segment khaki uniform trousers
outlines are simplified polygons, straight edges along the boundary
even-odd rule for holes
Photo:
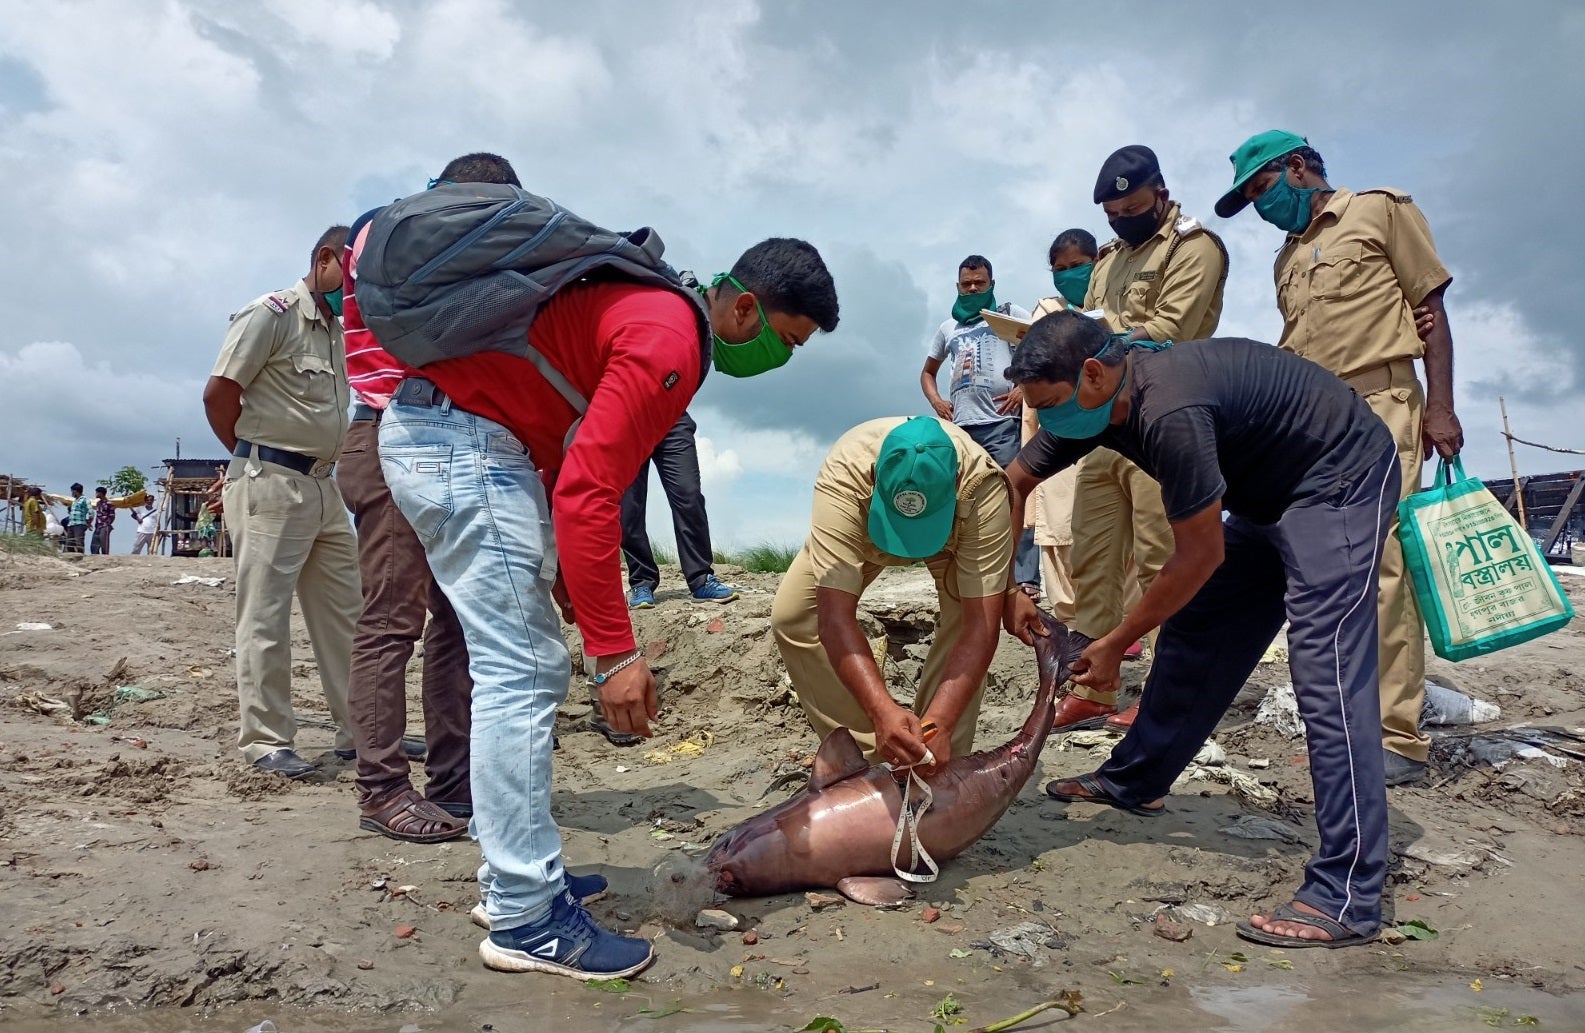
[[[772,607],[772,630],[779,651],[806,716],[821,740],[839,727],[849,728],[869,763],[877,763],[873,723],[840,679],[818,637],[817,584],[807,551],[800,551],[782,580]],[[936,581],[940,609],[936,632],[922,671],[912,710],[922,716],[938,689],[948,657],[955,646],[962,627],[963,603],[948,575],[949,561],[927,563]],[[972,752],[977,719],[985,687],[983,678],[952,734],[952,756],[964,756]],[[867,588],[884,568],[866,566],[863,573],[863,586]]]
[[[258,459],[232,459],[222,495],[234,550],[237,588],[236,663],[240,717],[239,748],[250,764],[279,749],[294,747],[297,724],[291,697],[291,610],[294,591],[299,599],[330,715],[336,727],[335,749],[353,750],[348,711],[348,688],[354,629],[362,607],[357,545],[342,497],[333,478],[306,476]]]
[[[1419,730],[1425,690],[1425,642],[1421,614],[1404,562],[1395,511],[1382,552],[1378,597],[1379,683],[1384,748],[1414,761],[1427,761],[1430,739]],[[1345,381],[1361,395],[1392,433],[1401,465],[1403,498],[1419,490],[1423,459],[1422,428],[1425,397],[1411,360],[1401,360],[1348,377]]]
[[[1138,601],[1127,581],[1132,580],[1141,596],[1174,552],[1174,540],[1163,506],[1159,484],[1139,467],[1111,449],[1097,448],[1084,459],[1078,473],[1073,512],[1073,575],[1076,611],[1075,630],[1095,640],[1109,633],[1122,621],[1131,596]],[[1075,684],[1070,691],[1079,698],[1114,705],[1117,694],[1097,692]],[[1154,648],[1154,632],[1147,639]]]

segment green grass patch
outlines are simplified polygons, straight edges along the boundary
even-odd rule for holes
[[[754,573],[786,573],[801,548],[797,545],[780,545],[768,542],[762,542],[740,551],[726,560]]]
[[[50,539],[30,534],[0,534],[0,552],[12,555],[30,555],[45,556],[59,554],[59,547]]]

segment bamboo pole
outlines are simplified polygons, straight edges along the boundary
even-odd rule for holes
[[[1504,434],[1510,459],[1510,463],[1520,524],[1528,535],[1529,530],[1524,497],[1517,468],[1512,436],[1510,431],[1504,398],[1500,395],[1499,402],[1503,422]]]

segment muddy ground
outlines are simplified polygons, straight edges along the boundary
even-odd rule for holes
[[[1268,688],[1287,682],[1282,663],[1264,664],[1216,735],[1228,761],[1177,787],[1161,820],[1045,799],[1046,780],[1090,770],[1109,747],[1105,735],[1052,738],[1035,776],[998,826],[901,911],[811,907],[803,895],[727,902],[743,929],[724,933],[691,928],[698,898],[655,873],[677,869],[717,831],[787,793],[816,744],[792,698],[767,630],[775,576],[720,570],[746,590],[738,603],[704,609],[686,600],[672,570],[659,607],[635,617],[662,683],[665,714],[655,741],[621,751],[587,730],[580,686],[560,715],[556,808],[571,868],[605,872],[613,887],[595,913],[659,941],[659,962],[624,994],[607,994],[559,978],[489,974],[476,959],[474,844],[413,847],[359,831],[350,765],[336,765],[311,655],[299,622],[294,643],[301,752],[326,762],[321,781],[291,784],[249,770],[236,757],[229,560],[0,557],[0,1020],[27,1029],[77,1028],[68,1017],[90,1016],[106,1028],[247,1028],[265,1016],[297,1016],[301,1028],[391,1029],[416,1020],[426,1029],[536,1029],[798,1028],[815,1015],[920,1030],[950,993],[971,1025],[996,1020],[1065,989],[1083,993],[1088,1022],[1223,1016],[1239,1000],[1254,1024],[1200,1028],[1275,1028],[1290,999],[1319,1002],[1316,1017],[1415,1015],[1452,1017],[1444,1028],[1481,1028],[1534,1015],[1551,1028],[1585,1028],[1585,956],[1579,948],[1585,866],[1585,770],[1578,761],[1512,758],[1498,770],[1475,755],[1457,729],[1439,743],[1434,775],[1424,786],[1392,790],[1391,916],[1438,930],[1437,938],[1338,951],[1263,951],[1234,938],[1230,921],[1288,897],[1314,840],[1304,744],[1252,720]],[[1585,627],[1575,627],[1485,660],[1431,664],[1432,673],[1502,707],[1499,724],[1585,726]],[[919,569],[888,573],[863,604],[874,635],[887,635],[888,675],[906,697],[932,630],[933,589]],[[978,744],[1003,742],[1025,718],[1035,678],[1031,651],[1005,636],[991,675]],[[1585,578],[1564,578],[1577,606],[1585,604]],[[173,583],[186,576],[228,579],[219,586]],[[408,688],[418,728],[416,659]],[[428,1010],[427,1017],[377,1017],[391,1010]],[[690,1010],[657,1018],[675,1000]]]

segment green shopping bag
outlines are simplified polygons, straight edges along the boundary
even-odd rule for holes
[[[1416,596],[1436,654],[1452,662],[1489,653],[1544,635],[1565,625],[1574,617],[1573,607],[1532,539],[1478,479],[1466,477],[1459,458],[1440,461],[1433,486],[1399,502],[1399,536]]]

